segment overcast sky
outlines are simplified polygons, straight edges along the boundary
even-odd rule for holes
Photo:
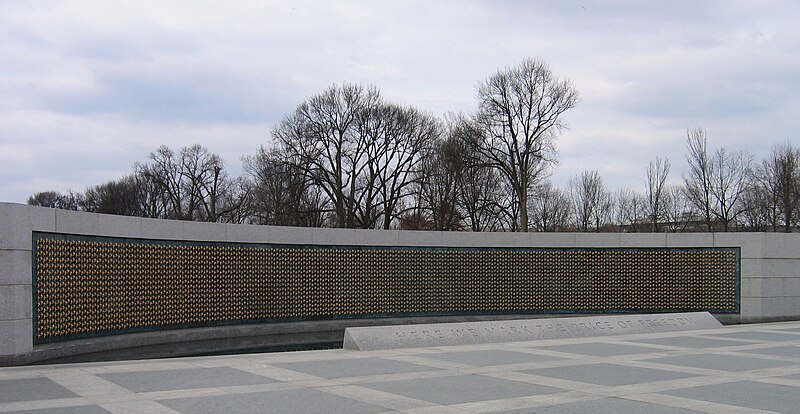
[[[269,130],[303,100],[335,83],[352,82],[377,85],[387,99],[437,114],[475,110],[475,85],[497,71],[531,57],[546,61],[558,77],[572,79],[582,96],[578,105],[564,115],[569,127],[557,140],[560,162],[552,177],[558,185],[583,170],[597,169],[609,187],[643,189],[646,165],[658,155],[672,160],[671,182],[677,183],[686,166],[684,155],[686,129],[701,126],[707,130],[709,145],[750,150],[760,159],[778,142],[800,143],[800,1],[731,1],[548,1],[274,1],[233,2],[224,7],[220,1],[0,1],[0,8],[0,201],[24,202],[33,193],[46,190],[75,191],[121,177],[162,143],[176,149],[196,142],[223,156],[233,173],[241,172],[241,158],[270,143]]]

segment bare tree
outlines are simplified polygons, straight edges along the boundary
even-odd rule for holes
[[[793,227],[797,226],[800,221],[800,148],[795,148],[788,142],[773,151],[771,163],[777,179],[775,181],[779,184],[777,188],[780,210],[783,216],[784,228],[785,233],[791,232]]]
[[[751,208],[756,208],[764,213],[766,221],[771,221],[770,225],[775,232],[781,226],[785,232],[790,232],[800,221],[800,148],[795,148],[789,143],[785,143],[774,148],[769,157],[761,163],[752,176],[755,192],[762,195],[761,200],[750,200]]]
[[[578,176],[573,177],[569,183],[570,195],[572,202],[572,210],[577,228],[581,231],[587,231],[592,230],[597,231],[605,225],[609,223],[613,212],[613,198],[603,183],[602,179],[597,171],[585,171]]]
[[[459,205],[463,214],[466,227],[473,231],[493,231],[500,228],[500,216],[505,208],[502,194],[503,190],[502,181],[495,169],[472,165],[466,168],[458,183],[459,189]]]
[[[714,230],[712,219],[720,223],[724,231],[728,231],[730,226],[745,210],[743,197],[748,186],[749,169],[752,163],[752,156],[743,151],[730,152],[724,148],[718,148],[709,156],[705,130],[698,128],[687,132],[688,153],[687,158],[690,170],[683,176],[685,196],[697,212],[703,217],[708,231]]]
[[[227,176],[222,159],[204,147],[196,144],[191,146],[181,148],[177,154],[168,147],[163,145],[149,155],[150,162],[143,164],[136,164],[135,171],[142,179],[138,183],[144,185],[153,184],[163,199],[163,217],[182,220],[218,221],[238,206],[223,206],[222,201],[234,199],[229,197],[224,193],[233,191],[233,187]],[[141,189],[150,200],[144,200],[149,209],[155,205],[147,187]]]
[[[558,80],[545,62],[528,58],[515,67],[499,71],[480,84],[477,90],[479,109],[475,119],[480,132],[471,142],[485,165],[500,172],[512,191],[517,205],[513,210],[520,214],[517,219],[519,231],[528,231],[528,194],[549,164],[554,162],[553,140],[565,125],[562,119],[563,113],[575,106],[578,100],[578,91],[569,80]]]
[[[170,218],[184,220],[230,221],[241,203],[236,203],[237,198],[243,198],[239,187],[227,176],[221,158],[199,145],[181,148],[178,155],[165,145],[149,154],[150,162],[135,164],[133,172],[119,179],[89,187],[81,194],[57,195],[61,208],[78,209],[89,212],[157,218]],[[30,201],[42,203],[41,197]]]
[[[357,123],[360,115],[369,108],[375,107],[381,100],[379,92],[376,88],[350,84],[339,86],[335,85],[303,102],[272,131],[272,136],[281,146],[288,159],[297,162],[296,167],[300,168],[326,196],[330,201],[335,227],[356,227],[357,199],[363,185],[359,180],[367,166],[367,137],[358,133]]]
[[[427,211],[432,225],[423,227],[443,231],[460,229],[462,225],[462,218],[459,208],[459,183],[462,179],[466,166],[464,159],[464,144],[452,133],[452,127],[447,139],[437,142],[432,149],[423,154],[420,175],[418,180],[417,193],[421,210]],[[417,224],[414,228],[420,228]]]
[[[472,231],[493,231],[501,228],[501,216],[506,209],[506,204],[508,197],[504,197],[503,181],[497,170],[487,166],[487,162],[473,144],[481,138],[481,133],[474,120],[459,114],[449,116],[448,123],[448,137],[458,145],[461,155],[457,158],[460,164],[460,172],[456,177],[457,208],[462,218],[462,228],[466,228]]]
[[[729,152],[722,148],[718,148],[711,159],[710,182],[711,195],[713,199],[713,205],[712,212],[715,217],[722,225],[724,231],[729,231],[729,227],[742,215],[745,210],[743,198],[748,186],[748,179],[752,162],[752,156],[744,151]]]
[[[392,104],[384,104],[369,111],[364,122],[358,124],[371,126],[360,128],[367,139],[368,165],[365,176],[366,182],[364,194],[376,194],[378,198],[373,213],[372,200],[368,203],[362,216],[369,217],[365,227],[374,227],[377,221],[383,218],[383,223],[379,223],[383,229],[389,229],[392,222],[406,212],[401,206],[410,199],[421,167],[422,155],[428,151],[441,133],[441,127],[436,119],[411,107],[402,107]]]
[[[137,164],[136,168],[138,172],[157,185],[166,200],[166,217],[181,220],[190,220],[194,212],[194,199],[189,203],[190,197],[184,193],[188,190],[183,180],[184,175],[182,172],[183,164],[178,156],[166,145],[162,145],[156,151],[149,153],[150,162],[146,164]]]
[[[209,180],[213,169],[217,163],[213,158],[218,158],[202,146],[196,144],[191,146],[182,148],[179,153],[179,160],[180,164],[179,175],[179,181],[183,187],[183,191],[186,210],[186,220],[198,220],[202,213],[200,210],[203,202],[203,196],[202,187],[205,182]]]
[[[34,194],[27,199],[27,204],[29,205],[43,207],[54,208],[58,208],[62,194],[56,191],[45,191],[43,192],[38,192]]]
[[[415,109],[385,102],[376,88],[350,84],[336,85],[302,103],[273,130],[272,135],[285,155],[328,199],[334,223],[338,227],[387,228],[409,209],[414,209],[411,197],[420,164],[421,154],[438,137],[440,129],[437,120]]]
[[[237,211],[242,209],[248,196],[249,188],[238,180],[229,178],[226,170],[224,161],[219,155],[207,153],[198,160],[199,164],[190,178],[191,185],[197,187],[200,208],[196,218],[198,220],[212,222],[226,222],[239,221],[241,214]]]
[[[550,232],[563,231],[568,227],[571,211],[571,206],[569,196],[558,188],[552,185],[548,180],[537,185],[530,201],[530,206],[531,212],[529,213],[534,229],[540,232]]]
[[[769,163],[765,162],[754,167],[751,171],[748,181],[748,186],[743,198],[744,208],[743,219],[745,228],[751,231],[776,231],[780,220],[780,214],[778,194],[774,191],[775,187],[772,179],[766,168]]]
[[[70,190],[67,194],[63,194],[57,191],[47,191],[35,193],[27,199],[27,204],[29,205],[52,208],[56,208],[70,210],[78,210],[81,197],[80,194],[75,194]]]
[[[621,231],[626,231],[637,232],[641,230],[640,225],[643,220],[646,203],[642,195],[630,189],[625,188],[619,190],[616,197],[614,218],[616,222],[620,227]]]
[[[218,217],[218,221],[237,224],[250,224],[253,216],[252,211],[253,189],[249,180],[244,176],[240,176],[229,180],[225,187],[225,191],[220,193],[220,197],[223,208],[219,213]]]
[[[674,186],[666,185],[663,191],[662,198],[662,207],[664,222],[662,226],[666,231],[673,232],[683,232],[687,227],[691,219],[691,203],[687,197],[684,189],[679,186]]]
[[[648,216],[651,223],[651,231],[655,232],[659,232],[659,222],[664,213],[663,211],[664,193],[666,182],[671,166],[668,158],[662,159],[658,156],[655,161],[650,162],[647,172],[647,198]]]
[[[310,169],[297,167],[299,160],[290,160],[277,148],[268,149],[261,147],[256,154],[243,159],[244,170],[248,175],[249,198],[252,221],[258,224],[289,226],[321,227],[324,223],[324,214],[329,208],[320,189],[312,185],[312,181],[305,173]]]
[[[605,226],[613,224],[613,217],[615,200],[611,192],[605,189],[604,187],[595,217],[595,223],[594,223],[596,231],[601,231]]]
[[[137,209],[142,217],[155,218],[164,218],[168,209],[169,200],[166,194],[162,190],[160,184],[153,177],[149,176],[142,171],[139,164],[134,165],[134,171],[129,177],[138,194],[136,198],[138,204]]]
[[[710,171],[711,167],[707,147],[706,132],[701,128],[697,128],[692,130],[687,130],[687,145],[688,153],[686,157],[689,167],[689,171],[683,175],[684,187],[686,193],[686,197],[692,205],[704,219],[708,231],[713,231],[711,219],[712,212],[711,175]]]
[[[121,179],[108,182],[104,184],[89,187],[84,191],[80,201],[80,206],[83,211],[107,214],[134,216],[142,216],[140,197],[140,193],[134,175],[129,175]]]

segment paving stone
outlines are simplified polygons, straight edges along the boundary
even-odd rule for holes
[[[88,405],[86,406],[81,406],[63,407],[43,409],[38,409],[19,411],[4,412],[8,414],[99,414],[110,413],[110,412],[97,405]]]
[[[637,367],[615,364],[599,363],[601,364],[584,364],[571,366],[525,370],[519,372],[535,375],[606,386],[616,386],[688,378],[695,375],[685,373],[665,370]]]
[[[800,346],[777,346],[779,347],[774,347],[754,349],[742,350],[737,352],[751,353],[755,354],[788,357],[796,358],[800,359]]]
[[[314,413],[347,414],[374,413],[390,411],[386,408],[334,395],[313,389],[295,389],[264,392],[163,400],[158,402],[181,413],[194,414],[217,414],[221,413],[254,414],[303,414]]]
[[[13,402],[42,400],[47,399],[70,398],[78,397],[79,396],[57,383],[47,378],[23,378],[25,379],[0,380],[0,402],[6,403]]]
[[[707,369],[736,372],[785,366],[787,362],[750,357],[716,354],[696,354],[692,355],[688,355],[648,359],[647,362]]]
[[[276,380],[228,367],[220,367],[218,368],[200,368],[114,373],[102,374],[98,376],[137,393],[145,392],[217,387],[273,383]]]
[[[800,335],[796,334],[775,332],[769,332],[747,331],[745,332],[740,332],[712,335],[715,337],[721,337],[738,339],[742,339],[764,341],[800,341]]]
[[[155,401],[147,400],[141,399],[143,400],[132,400],[102,403],[102,406],[113,413],[118,414],[137,414],[141,413],[154,414],[174,414],[177,412]]]
[[[740,381],[736,382],[679,389],[662,392],[663,394],[702,401],[706,401],[754,409],[767,410],[775,412],[796,414],[800,405],[800,388],[752,381]]]
[[[537,413],[560,414],[583,414],[587,413],[598,414],[643,413],[652,414],[689,414],[698,413],[698,411],[688,410],[680,408],[657,405],[651,404],[619,398],[605,398],[603,399],[593,400],[562,404],[545,407],[537,407],[533,408],[509,411],[496,412],[493,414],[524,414]]]
[[[357,359],[343,359],[288,363],[273,364],[274,366],[321,377],[326,378],[356,377],[374,375],[399,373],[423,371],[435,370],[435,368],[409,363],[379,358],[359,358]]]
[[[458,375],[449,377],[402,380],[364,384],[361,385],[365,387],[401,395],[416,399],[445,405],[489,400],[538,395],[559,392],[560,389],[479,375]]]
[[[634,354],[658,352],[661,351],[653,348],[632,346],[630,345],[602,343],[588,343],[586,344],[577,344],[543,347],[543,349],[554,351],[571,353],[583,355],[604,357]]]
[[[671,346],[683,348],[703,349],[712,348],[719,348],[733,346],[747,345],[747,342],[733,340],[705,338],[706,337],[668,337],[664,338],[643,339],[630,342]]]
[[[437,360],[453,362],[461,364],[484,367],[488,366],[546,362],[560,360],[560,358],[542,355],[502,350],[482,350],[478,351],[448,352],[422,355],[423,357]]]

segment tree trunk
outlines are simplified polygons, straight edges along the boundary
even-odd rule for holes
[[[527,185],[520,191],[519,198],[519,210],[520,232],[528,232],[529,230],[528,222],[527,199]]]

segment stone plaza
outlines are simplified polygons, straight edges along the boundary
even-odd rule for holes
[[[371,351],[330,350],[16,367],[0,368],[0,412],[51,413],[369,413],[695,413],[797,413],[800,406],[800,322],[781,322],[718,327],[711,329],[497,343]]]

